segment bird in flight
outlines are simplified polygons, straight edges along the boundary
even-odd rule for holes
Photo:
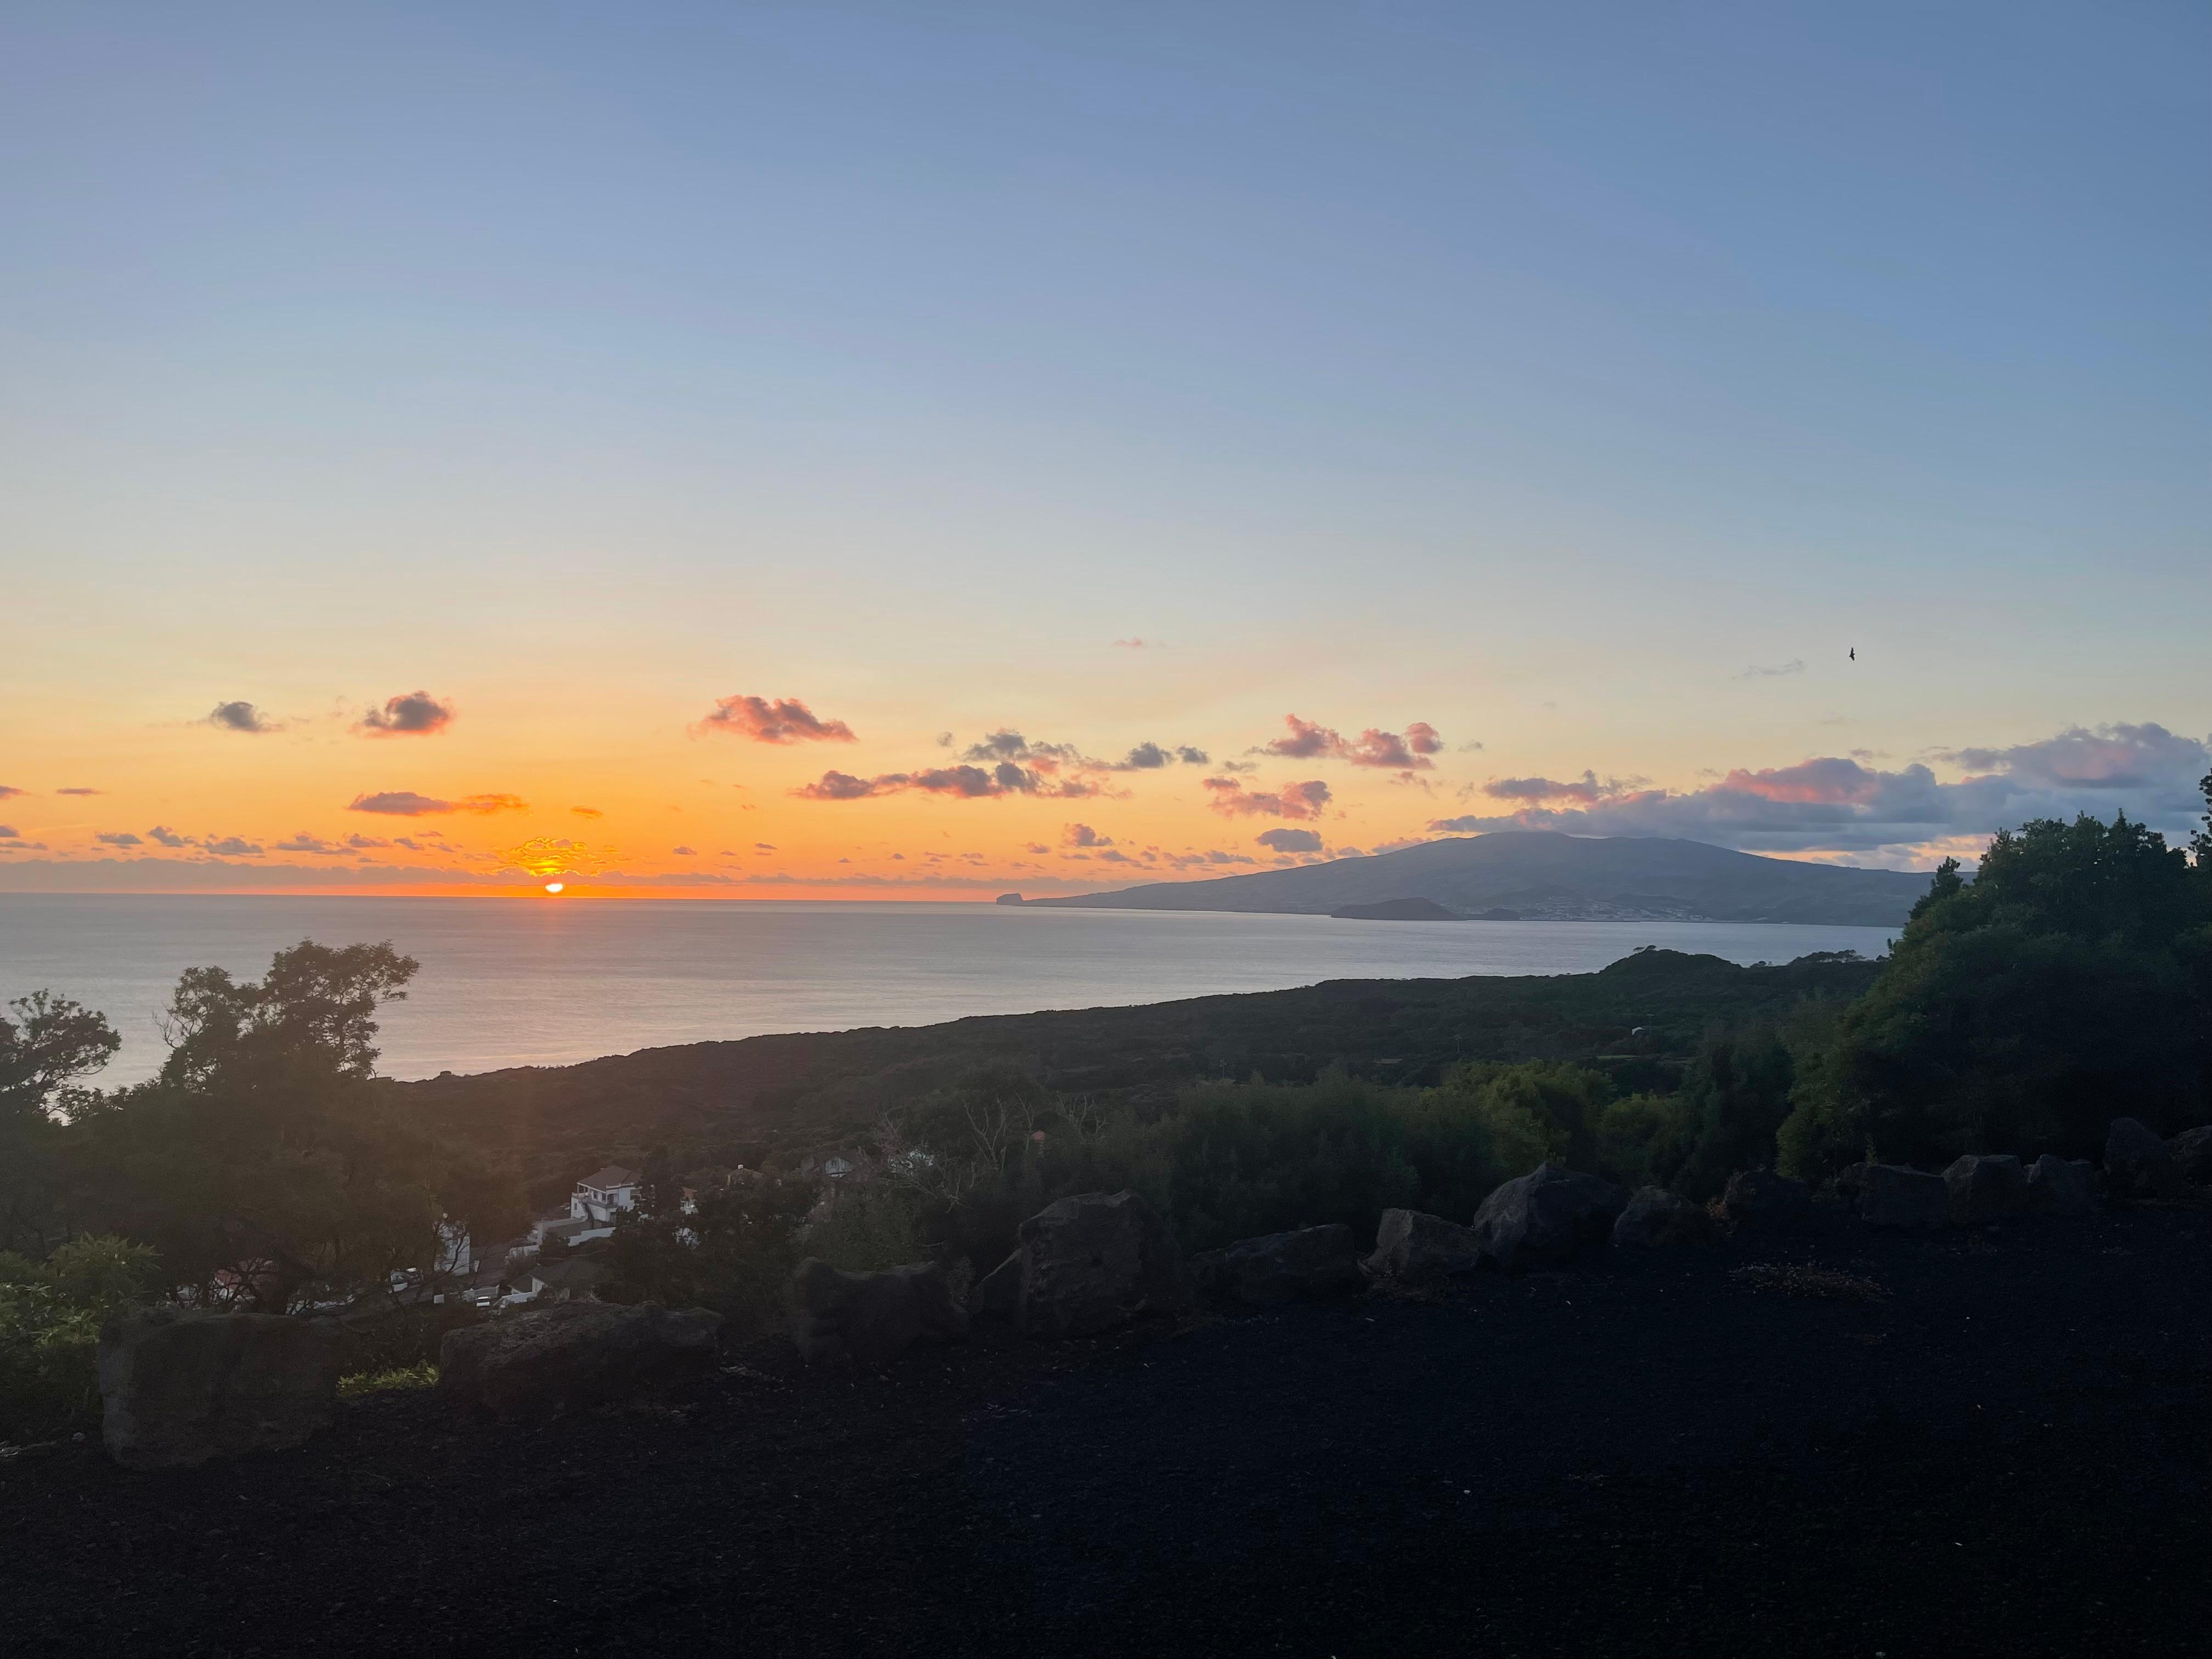
[[[1856,649],[1854,647],[1850,649],[1849,654],[1850,659],[1855,662],[1856,659]]]

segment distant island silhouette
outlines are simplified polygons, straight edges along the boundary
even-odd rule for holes
[[[1027,900],[1029,906],[1298,914],[1370,920],[1692,921],[1844,926],[1901,926],[1927,888],[1929,873],[1840,866],[1762,856],[1677,838],[1578,837],[1545,831],[1501,831],[1478,836],[1446,838],[1389,853],[1200,881],[1154,884],[1092,895]]]

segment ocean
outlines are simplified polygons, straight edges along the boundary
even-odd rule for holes
[[[973,1015],[1128,1004],[1296,987],[1330,979],[1592,972],[1647,944],[1750,963],[1847,949],[1880,955],[1896,930],[1850,927],[1637,922],[1365,922],[1286,915],[1032,908],[980,904],[175,896],[0,895],[0,1001],[44,988],[106,1012],[125,1047],[94,1082],[109,1087],[149,1077],[161,1061],[159,1015],[183,969],[210,964],[258,977],[275,951],[307,939],[330,945],[388,940],[422,964],[407,1000],[384,1011],[381,1071],[402,1079],[575,1061],[645,1048],[780,1032],[925,1024]]]

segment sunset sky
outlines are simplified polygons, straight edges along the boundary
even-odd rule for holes
[[[2212,15],[2201,5],[1269,4],[1198,6],[9,5],[0,27],[0,890],[530,891],[969,899],[1211,875],[1512,826],[1693,838],[1759,852],[1919,868],[2033,815],[2119,810],[2185,836],[2212,757]]]

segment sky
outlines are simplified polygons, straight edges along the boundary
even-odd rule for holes
[[[963,899],[1200,878],[1513,827],[1687,837],[1784,856],[1921,869],[2030,817],[2119,811],[2185,836],[2212,757],[2211,12],[2190,3],[884,5],[15,4],[0,30],[0,890],[421,891]]]

